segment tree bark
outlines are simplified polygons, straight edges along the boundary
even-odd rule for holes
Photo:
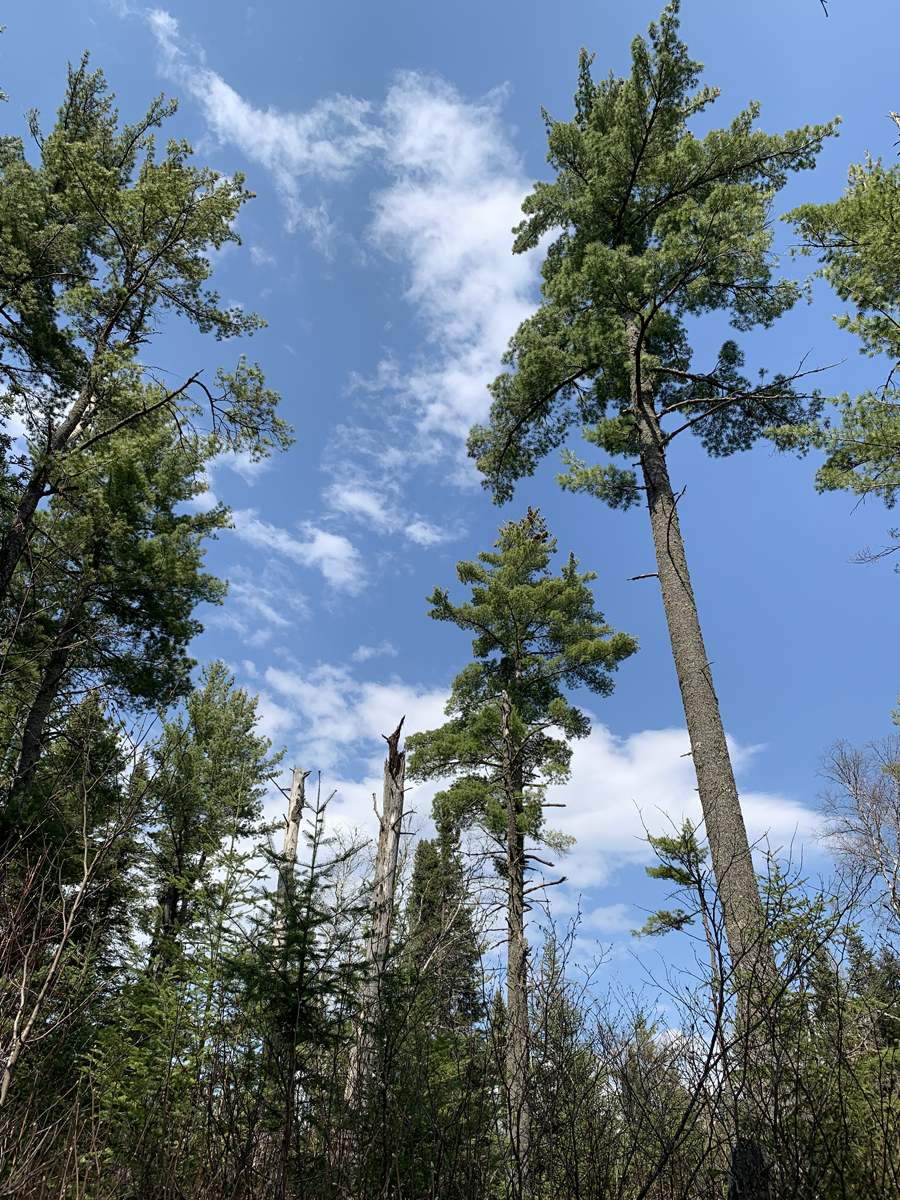
[[[643,369],[641,339],[635,320],[626,323],[632,366],[632,411],[635,420],[663,602],[689,736],[713,870],[721,903],[724,929],[738,998],[736,1058],[745,1076],[763,1063],[772,1050],[765,1037],[771,1002],[779,985],[774,955],[768,941],[763,908],[711,670],[704,643],[686,559],[677,510],[678,497],[674,495],[667,467],[664,436],[655,409],[652,379]],[[754,1133],[742,1136],[740,1115],[735,1111],[734,1146],[729,1171],[729,1200],[770,1200],[771,1174],[764,1152]],[[763,1098],[764,1109],[769,1107],[770,1098]]]
[[[284,845],[279,868],[279,878],[277,888],[277,908],[273,939],[273,947],[277,952],[283,947],[285,918],[284,905],[290,902],[289,895],[293,881],[300,827],[305,800],[305,782],[310,773],[294,766],[288,812],[285,827]]]
[[[69,614],[58,634],[44,669],[38,689],[23,726],[21,745],[8,792],[6,808],[3,821],[4,837],[13,837],[17,826],[22,821],[22,812],[44,747],[44,729],[49,715],[57,698],[67,669],[81,614],[80,608],[75,612]]]
[[[505,1053],[505,1066],[509,1129],[512,1153],[512,1191],[517,1200],[527,1200],[532,1194],[530,1163],[531,1116],[528,1092],[530,1027],[529,1022],[527,971],[529,949],[525,936],[525,908],[524,893],[525,871],[524,834],[516,821],[522,806],[523,783],[521,763],[513,747],[510,727],[511,705],[508,695],[504,690],[501,701],[504,783],[507,817],[507,836],[506,859],[508,892],[507,901],[507,1031]]]
[[[714,874],[718,887],[732,970],[752,980],[758,988],[771,986],[775,980],[775,962],[765,937],[763,909],[725,734],[690,579],[674,495],[667,468],[664,437],[656,414],[651,377],[643,371],[641,339],[635,320],[626,323],[632,362],[632,409],[639,438],[641,466],[645,483],[663,602],[684,709]]]
[[[359,1102],[373,1069],[374,1043],[371,1027],[379,1022],[381,1015],[381,985],[389,951],[402,820],[404,812],[405,752],[398,749],[404,717],[390,736],[384,735],[389,747],[384,769],[383,800],[370,910],[370,930],[366,948],[366,972],[360,995],[360,1013],[345,1094],[353,1102]]]
[[[47,662],[38,691],[27,716],[23,730],[21,747],[16,766],[14,790],[19,793],[30,786],[43,749],[44,726],[60,689],[71,652],[71,644],[74,637],[74,622],[71,629],[64,629]]]

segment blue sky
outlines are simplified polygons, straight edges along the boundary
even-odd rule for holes
[[[629,40],[658,15],[658,1],[537,4],[534,0],[462,0],[451,7],[394,0],[241,3],[185,0],[156,8],[122,0],[22,0],[3,6],[0,82],[11,98],[2,111],[7,132],[23,133],[25,111],[40,108],[48,125],[61,97],[66,64],[88,49],[107,75],[124,117],[133,118],[161,90],[182,100],[169,132],[194,144],[198,159],[224,172],[243,170],[258,196],[240,218],[243,245],[218,256],[214,280],[224,299],[261,312],[270,326],[244,347],[264,368],[298,437],[293,450],[259,470],[234,461],[216,469],[212,492],[234,509],[234,528],[211,547],[207,560],[232,586],[225,608],[207,612],[197,658],[223,657],[260,700],[267,730],[292,763],[322,770],[325,784],[339,788],[334,812],[348,822],[371,827],[371,793],[380,786],[382,738],[405,712],[408,729],[431,727],[470,648],[463,634],[428,620],[425,594],[453,583],[455,562],[489,546],[499,520],[540,504],[560,545],[597,573],[596,595],[610,622],[639,636],[642,652],[623,666],[613,698],[587,701],[596,730],[576,751],[574,776],[557,823],[579,838],[555,903],[566,914],[582,893],[586,934],[623,945],[643,906],[663,899],[643,878],[640,809],[651,831],[698,808],[657,584],[627,578],[654,568],[646,514],[610,512],[591,499],[560,493],[550,460],[501,513],[481,490],[462,445],[470,423],[483,417],[505,342],[537,300],[538,256],[512,257],[510,229],[532,181],[547,177],[541,106],[568,120],[580,45],[596,52],[595,70],[627,70]],[[752,837],[809,843],[820,755],[836,737],[862,742],[887,732],[900,681],[897,612],[900,583],[889,562],[865,568],[848,561],[863,544],[882,545],[892,518],[879,506],[813,492],[814,461],[778,457],[765,447],[716,463],[691,442],[672,452],[673,483],[688,486],[681,509],[694,584]],[[842,135],[779,198],[779,209],[840,194],[849,164],[869,152],[893,158],[897,8],[885,0],[832,0],[827,20],[817,0],[684,0],[682,34],[722,93],[708,120],[723,125],[752,98],[763,102],[762,125],[774,131],[843,115]],[[813,304],[800,306],[769,331],[744,339],[750,368],[844,361],[827,378],[827,390],[858,392],[887,373],[834,326],[835,298],[817,285]],[[173,324],[147,353],[175,375],[232,364],[238,353]],[[697,362],[713,354],[726,329],[715,318],[695,328]],[[420,818],[428,816],[429,792],[411,793]]]

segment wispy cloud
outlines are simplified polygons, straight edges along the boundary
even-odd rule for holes
[[[378,413],[377,428],[348,424],[337,431],[324,463],[336,476],[325,497],[330,507],[362,519],[379,532],[399,528],[396,511],[400,490],[396,481],[423,467],[433,477],[438,464],[442,481],[470,486],[476,475],[464,452],[463,441],[472,423],[485,417],[489,403],[487,384],[499,371],[501,356],[514,329],[533,307],[537,280],[536,257],[511,255],[511,227],[517,222],[528,183],[502,118],[502,89],[479,101],[467,101],[445,80],[406,72],[390,90],[380,114],[384,131],[383,161],[393,181],[373,198],[374,215],[368,234],[371,247],[403,267],[407,281],[404,297],[422,334],[422,349],[404,364],[389,350],[367,377],[353,376],[350,388],[366,396],[366,414]],[[425,546],[461,535],[453,524],[437,526],[417,516],[403,524],[407,537]]]
[[[406,274],[404,297],[421,332],[421,351],[402,362],[390,349],[366,376],[350,379],[351,387],[366,394],[367,427],[354,423],[337,431],[324,465],[335,474],[323,497],[328,509],[384,535],[401,533],[424,547],[459,535],[459,523],[435,523],[403,502],[413,470],[423,467],[450,483],[472,485],[475,475],[461,444],[471,424],[485,416],[489,400],[486,385],[496,374],[509,336],[534,304],[538,276],[536,255],[512,256],[510,232],[530,185],[502,115],[504,89],[471,101],[440,77],[414,72],[400,73],[383,102],[338,95],[325,97],[304,111],[285,112],[253,105],[205,63],[202,48],[189,43],[171,12],[157,8],[143,11],[160,50],[162,70],[198,103],[213,134],[268,170],[285,205],[290,227],[309,230],[320,249],[333,249],[335,226],[319,188],[344,184],[367,164],[389,178],[372,196],[373,215],[366,235],[371,251],[398,264]],[[404,484],[398,484],[397,465],[405,470]]]
[[[365,581],[365,569],[358,551],[346,537],[322,529],[307,521],[299,526],[304,539],[298,539],[286,530],[259,519],[255,509],[234,511],[233,525],[236,535],[242,540],[258,549],[269,550],[307,567],[318,569],[334,589],[352,594],[359,592]]]
[[[449,435],[458,444],[476,418],[484,417],[488,404],[486,384],[497,372],[499,359],[513,330],[533,306],[538,267],[533,255],[512,256],[510,228],[521,218],[520,205],[530,186],[501,115],[504,91],[500,88],[481,101],[470,102],[440,78],[405,72],[390,90],[383,110],[386,136],[385,159],[394,181],[375,196],[370,240],[377,249],[407,266],[409,281],[405,295],[423,329],[429,352],[404,372],[391,374],[385,361],[381,377],[415,404],[421,454],[434,453],[436,436]]]
[[[302,198],[300,180],[305,176],[332,182],[345,180],[366,157],[383,144],[383,132],[371,120],[372,104],[353,97],[337,95],[321,100],[305,112],[283,113],[272,107],[262,110],[249,103],[217,73],[205,65],[201,49],[184,43],[178,20],[164,9],[144,9],[144,15],[160,50],[162,70],[199,103],[211,131],[221,140],[235,145],[252,161],[259,163],[271,172],[287,209],[289,228],[303,227],[311,231],[321,247],[326,249],[333,231],[326,207],[320,200],[311,204]]]
[[[376,657],[387,656],[392,657],[396,657],[398,653],[397,649],[387,640],[383,640],[378,646],[374,646],[360,645],[351,656],[353,662],[364,662]]]
[[[273,266],[277,264],[277,260],[275,256],[258,245],[251,245],[249,248],[252,261],[258,266]]]
[[[571,782],[550,799],[566,803],[563,809],[551,811],[553,825],[578,839],[563,867],[574,888],[588,888],[604,882],[612,868],[622,862],[649,862],[653,856],[645,834],[668,832],[687,818],[700,825],[702,816],[687,732],[682,729],[647,730],[622,738],[613,735],[605,725],[595,724],[590,737],[574,746]],[[814,815],[799,803],[781,796],[742,790],[741,802],[751,843],[769,838],[773,848],[789,845],[795,836],[809,835]],[[757,749],[730,741],[733,762],[739,775]]]
[[[324,497],[330,511],[351,519],[382,535],[399,535],[408,541],[427,548],[455,540],[465,535],[465,525],[459,520],[440,525],[410,510],[401,488],[394,477],[398,472],[375,469],[376,455],[368,451],[368,470],[358,460],[355,464],[345,456],[341,470],[343,477],[335,480],[326,490]]]
[[[276,560],[266,564],[263,570],[251,574],[243,565],[231,568],[227,603],[221,608],[213,609],[206,618],[207,625],[231,630],[248,646],[255,648],[266,646],[276,637],[282,637],[311,615],[307,601],[298,587],[291,569]]]

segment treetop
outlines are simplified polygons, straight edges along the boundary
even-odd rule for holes
[[[769,325],[799,299],[800,285],[773,272],[771,213],[774,194],[785,185],[789,173],[812,168],[825,138],[836,134],[837,121],[769,135],[755,126],[761,106],[753,102],[728,125],[697,138],[688,122],[717,99],[717,89],[696,86],[702,68],[678,38],[678,4],[672,2],[646,37],[633,41],[631,76],[593,80],[590,55],[581,51],[574,120],[565,123],[547,116],[549,152],[556,179],[537,183],[523,205],[525,219],[515,230],[514,253],[534,248],[549,234],[556,233],[543,262],[542,302],[536,313],[520,325],[503,360],[509,370],[493,381],[490,425],[473,427],[468,446],[497,502],[510,498],[517,478],[534,473],[538,460],[563,442],[573,424],[600,426],[611,407],[615,416],[628,413],[636,369],[669,402],[698,418],[689,428],[702,437],[706,431],[704,414],[732,422],[741,431],[712,441],[731,452],[759,436],[767,426],[800,420],[795,393],[777,382],[757,389],[742,379],[738,396],[731,391],[734,379],[694,370],[685,318],[724,309],[736,330]],[[764,398],[765,412],[739,402]]]

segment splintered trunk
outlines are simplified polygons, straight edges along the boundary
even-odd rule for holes
[[[366,948],[366,971],[360,994],[360,1019],[357,1025],[346,1090],[346,1097],[355,1103],[360,1100],[373,1069],[374,1049],[372,1025],[378,1025],[381,1015],[381,986],[389,951],[402,821],[404,812],[405,752],[398,749],[404,717],[390,736],[384,735],[388,745],[388,753],[385,761],[382,811],[379,815],[380,827],[370,908],[370,930]]]
[[[305,800],[305,782],[310,773],[295,767],[293,771],[289,805],[285,828],[284,844],[279,869],[279,876],[277,888],[277,907],[273,938],[273,945],[276,951],[282,949],[284,942],[285,909],[291,898],[300,827]]]
[[[645,483],[662,596],[684,709],[712,863],[719,894],[732,969],[761,989],[774,984],[775,961],[765,939],[764,913],[709,661],[706,653],[680,531],[677,507],[667,468],[664,439],[655,410],[651,380],[641,375],[641,355],[636,327],[632,324],[628,329],[633,354],[632,405],[640,443],[640,459]]]
[[[287,912],[294,899],[295,870],[299,833],[305,801],[305,781],[310,773],[294,766],[282,855],[278,867],[279,876],[277,888],[273,944],[276,960],[283,958]],[[295,1119],[297,1060],[297,1041],[295,1037],[291,1040],[287,1071],[287,1090],[282,1139],[280,1173],[276,1186],[276,1200],[283,1200],[287,1195],[287,1181]]]
[[[510,727],[511,704],[507,693],[503,691],[501,709],[505,798],[507,817],[507,836],[506,859],[508,896],[507,901],[508,949],[507,972],[507,1034],[505,1052],[505,1067],[508,1116],[512,1157],[511,1168],[512,1193],[516,1200],[528,1200],[532,1193],[530,1166],[531,1115],[527,1088],[529,1072],[529,1018],[527,981],[528,947],[525,937],[525,906],[524,895],[525,865],[524,834],[519,828],[517,817],[521,808],[523,787],[521,764],[513,748]]]

